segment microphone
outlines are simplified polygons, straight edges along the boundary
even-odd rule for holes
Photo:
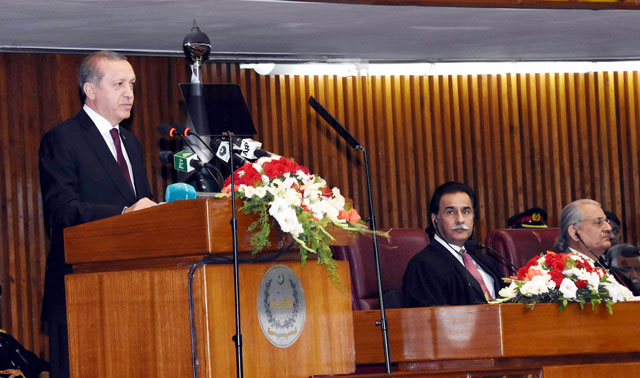
[[[215,156],[217,157],[226,163],[228,163],[231,156],[233,156],[234,167],[239,167],[250,162],[246,159],[234,152],[229,150],[229,143],[226,141],[223,142],[221,139],[215,139],[213,145],[213,150],[215,150]]]
[[[503,256],[498,252],[492,248],[480,243],[472,239],[470,239],[465,242],[465,249],[470,250],[480,249],[484,249],[500,263],[507,268],[513,274],[517,273],[518,269],[512,262]]]
[[[170,125],[161,123],[157,126],[157,130],[164,136],[168,136],[173,139],[175,136],[179,136],[182,140],[194,153],[196,157],[199,157],[195,151],[199,151],[190,143],[186,137],[184,137],[182,133],[178,132],[177,127],[180,127],[180,125]],[[211,149],[207,144],[203,142],[203,143],[211,153],[215,153]],[[189,173],[190,171],[184,171]],[[184,126],[181,127],[184,128]],[[182,151],[185,152],[187,151]]]
[[[172,164],[176,170],[183,172],[191,172],[195,169],[199,175],[201,169],[204,167],[219,188],[223,188],[224,177],[218,168],[209,163],[204,162],[194,157],[195,155],[189,151],[182,151],[177,154],[175,154],[170,151],[160,151],[159,156],[160,161],[165,164]],[[179,156],[182,153],[193,155],[189,158],[185,159]],[[197,185],[206,189],[206,185]],[[189,166],[185,170],[185,165]],[[178,161],[176,161],[176,157],[178,157]]]
[[[188,184],[184,183],[175,183],[168,186],[165,192],[165,202],[171,202],[179,200],[196,199],[196,191],[194,187]]]
[[[169,151],[161,151],[159,155],[159,159],[164,163],[169,164],[173,164],[175,169],[182,172],[191,172],[197,168],[201,168],[206,164],[199,160],[194,152],[188,151],[183,150],[175,154]]]
[[[190,129],[192,128],[187,127],[184,125],[176,124],[178,125],[175,125],[176,132],[185,136],[187,136],[191,135],[196,136],[197,134]]]
[[[159,154],[159,159],[162,163],[167,164],[172,164],[173,162],[174,155],[173,152],[169,151],[160,151]]]
[[[166,136],[170,136],[168,137],[173,138],[178,134],[176,129],[174,126],[162,123],[157,126],[157,128],[158,132],[163,135]]]
[[[186,125],[182,125],[176,124],[178,125],[175,125],[176,132],[182,137],[193,136],[199,140],[212,155],[216,155],[216,152],[210,147],[208,143],[203,140],[200,135],[199,135],[194,131],[190,128],[185,126]],[[194,148],[190,146],[192,149]]]
[[[262,143],[249,138],[245,138],[237,141],[234,144],[234,150],[240,150],[240,156],[245,158],[254,160],[263,157],[270,157],[275,155],[265,150],[261,149]]]

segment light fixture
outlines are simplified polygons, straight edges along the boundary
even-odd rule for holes
[[[522,62],[452,62],[430,63],[393,63],[389,64],[345,63],[310,63],[290,64],[268,63],[241,64],[240,69],[254,69],[259,75],[289,75],[312,76],[334,75],[343,77],[356,76],[394,76],[398,75],[407,76],[468,75],[520,74],[553,73],[579,73],[612,71],[640,71],[640,61],[608,61],[604,62],[582,61],[524,61]]]

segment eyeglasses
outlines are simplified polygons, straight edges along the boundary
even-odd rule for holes
[[[586,219],[582,220],[575,223],[574,224],[574,225],[582,222],[591,222],[594,226],[599,227],[603,226],[604,224],[605,223],[610,225],[611,224],[611,220],[603,217],[598,217],[600,218]]]

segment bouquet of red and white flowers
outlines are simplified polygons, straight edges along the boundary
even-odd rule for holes
[[[281,230],[290,234],[300,248],[302,264],[306,261],[308,252],[318,254],[318,263],[325,265],[332,278],[337,282],[337,272],[330,248],[330,243],[335,239],[325,230],[330,224],[351,232],[366,232],[368,229],[356,211],[345,204],[345,199],[337,188],[330,189],[321,177],[311,174],[307,168],[289,159],[282,157],[262,157],[255,162],[243,165],[234,172],[234,182],[238,197],[244,200],[240,210],[247,214],[255,214],[259,217],[248,229],[255,232],[251,242],[255,253],[270,245],[269,238],[271,227],[270,215],[277,222]],[[231,176],[225,182],[223,193],[230,193]]]
[[[612,314],[612,306],[615,302],[633,300],[633,295],[629,289],[621,285],[602,268],[594,266],[592,262],[574,253],[556,253],[549,251],[547,253],[533,258],[523,267],[518,271],[517,276],[503,279],[511,284],[499,291],[500,298],[494,303],[503,303],[507,302],[524,303],[532,309],[536,303],[559,303],[561,311],[571,302],[578,303],[582,309],[585,303],[591,302],[593,308],[603,302]]]

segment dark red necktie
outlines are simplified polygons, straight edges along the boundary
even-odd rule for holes
[[[118,165],[119,165],[131,188],[133,190],[133,186],[126,161],[123,154],[118,129],[114,127],[110,131],[113,140],[115,145]]]
[[[490,300],[494,299],[485,284],[483,278],[481,274],[477,268],[473,260],[465,250],[464,248],[460,249],[460,253],[462,253],[463,260],[466,268],[473,277],[477,280],[480,285],[483,292]]]

